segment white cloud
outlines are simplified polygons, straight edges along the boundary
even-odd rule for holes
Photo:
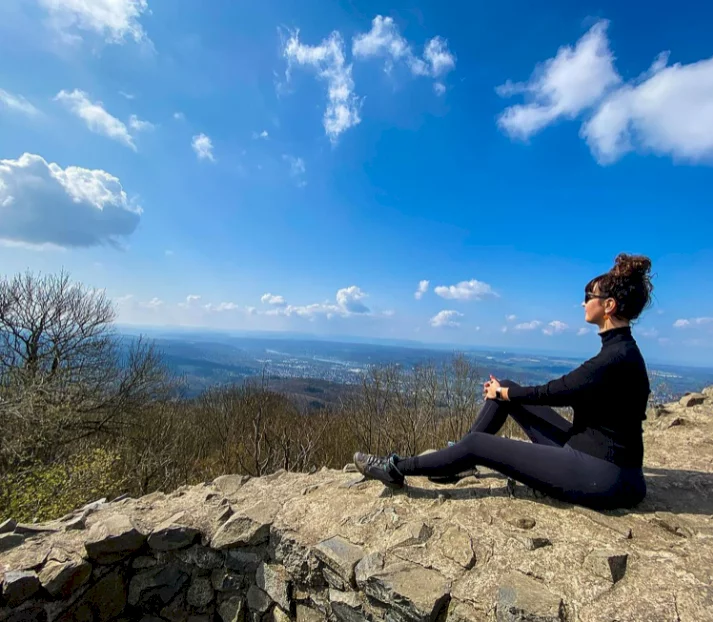
[[[507,333],[508,331],[508,327],[506,326],[502,326],[501,328],[501,332],[503,333]]]
[[[164,305],[163,301],[156,297],[155,297],[150,300],[151,301],[139,303],[139,305],[149,309],[158,309]]]
[[[408,41],[401,35],[397,26],[392,18],[378,15],[373,19],[371,31],[353,37],[352,53],[355,57],[364,59],[369,58],[382,57],[386,59],[386,71],[390,72],[395,63],[402,62],[407,66],[414,75],[436,78],[444,75],[455,68],[455,58],[448,48],[447,41],[439,37],[435,37],[428,41],[425,47],[423,57],[419,57],[414,54]],[[434,88],[439,95],[445,91],[445,87],[441,84]]]
[[[577,336],[582,336],[590,333],[590,328],[586,327],[582,327],[578,329]]]
[[[138,18],[148,11],[148,0],[39,0],[40,4],[46,8],[50,14],[55,25],[63,31],[78,29],[84,31],[91,31],[103,36],[108,43],[121,43],[128,38],[138,42],[147,38]]]
[[[429,280],[420,280],[417,291],[414,294],[414,298],[418,300],[422,299],[423,295],[428,291],[429,285]]]
[[[649,328],[651,329],[641,329],[639,332],[640,335],[646,338],[655,338],[659,336],[659,331],[654,328]]]
[[[433,86],[434,91],[437,96],[440,96],[444,94],[446,90],[446,88],[444,84],[439,82],[435,82]]]
[[[136,150],[133,140],[125,124],[105,110],[101,102],[91,102],[85,92],[76,89],[71,92],[64,90],[60,91],[55,99],[61,102],[76,116],[82,119],[91,131],[122,143],[132,149]]]
[[[132,94],[121,90],[119,92],[120,95],[128,100],[133,100],[135,99],[135,95]]]
[[[338,290],[336,296],[337,304],[348,312],[360,314],[369,312],[369,308],[360,301],[369,296],[358,287],[352,284],[352,286]]]
[[[295,181],[299,188],[308,185],[304,178],[306,171],[306,166],[304,160],[300,157],[296,157],[286,154],[282,156],[285,161],[289,163],[290,169],[290,175]]]
[[[678,328],[687,328],[693,326],[700,326],[713,323],[713,317],[697,317],[699,318],[682,319],[678,319],[673,323],[673,327]]]
[[[36,246],[48,244],[60,247],[86,247],[104,244],[119,247],[118,238],[132,234],[139,222],[142,209],[129,200],[118,178],[102,170],[93,170],[70,166],[64,169],[54,163],[48,163],[40,156],[26,153],[16,160],[0,160],[0,239]]]
[[[610,49],[606,33],[608,22],[599,20],[577,43],[575,47],[564,46],[559,49],[556,56],[538,65],[527,83],[513,83],[508,81],[497,89],[498,94],[505,96],[523,93],[530,102],[509,107],[498,118],[499,126],[512,137],[525,140],[559,118],[573,119],[582,111],[593,106],[611,89],[620,83],[621,79],[613,66],[614,57]]]
[[[459,282],[458,284],[449,286],[438,286],[433,290],[437,295],[447,299],[468,300],[479,300],[488,295],[498,297],[498,293],[494,292],[489,284],[473,279],[472,280]]]
[[[313,321],[317,316],[323,316],[330,319],[336,316],[347,317],[371,314],[370,309],[361,301],[369,296],[357,286],[353,285],[338,290],[335,297],[336,303],[328,300],[322,303],[315,303],[307,305],[286,305],[277,307],[264,312],[265,315],[299,316]]]
[[[185,120],[185,114],[181,112],[176,112],[173,114],[173,118],[176,120]]]
[[[455,68],[456,61],[454,56],[450,51],[446,40],[440,37],[433,37],[426,45],[424,52],[424,56],[429,67],[429,75],[436,77],[441,76],[449,72]]]
[[[35,116],[39,115],[39,111],[37,108],[21,95],[15,95],[0,88],[0,106],[3,106],[13,112],[18,112],[30,116]]]
[[[193,136],[192,143],[192,147],[199,160],[206,159],[212,162],[216,161],[213,154],[213,145],[211,139],[205,134],[201,133],[201,134]]]
[[[267,131],[263,130],[261,133],[253,132],[253,136],[252,134],[253,139],[268,139],[269,135]]]
[[[692,163],[713,162],[713,57],[689,63],[668,65],[669,51],[660,53],[649,68],[637,78],[625,84],[616,70],[606,33],[607,21],[600,21],[572,47],[562,47],[555,57],[538,66],[527,84],[508,81],[496,90],[501,96],[523,93],[531,102],[507,108],[498,119],[499,124],[511,137],[526,139],[560,118],[572,119],[585,112],[592,111],[580,129],[580,136],[586,141],[596,160],[602,165],[611,164],[629,152],[635,151],[654,154]]]
[[[542,322],[536,320],[532,320],[534,321],[524,323],[520,323],[514,326],[514,330],[533,330],[541,326]]]
[[[509,322],[515,321],[517,318],[517,316],[513,314],[511,314],[506,316],[506,320]]]
[[[441,327],[450,328],[456,328],[460,326],[460,322],[456,319],[465,315],[455,310],[442,310],[430,319],[429,322],[432,327],[441,328]]]
[[[222,302],[216,305],[209,303],[202,307],[209,311],[221,313],[222,312],[231,311],[235,311],[240,309],[240,305],[232,302]],[[246,312],[252,314],[250,310],[254,310],[254,307],[246,307]]]
[[[150,131],[156,129],[153,123],[139,119],[135,114],[131,114],[129,121],[129,127],[133,130],[137,132],[142,131]]]
[[[344,44],[341,36],[337,30],[315,47],[299,43],[299,31],[294,31],[285,45],[283,54],[288,63],[286,76],[289,81],[291,69],[295,64],[310,67],[316,71],[318,77],[327,83],[328,94],[323,123],[326,134],[333,143],[337,141],[339,135],[348,129],[360,123],[360,102],[354,93],[354,84],[352,76],[352,66],[345,63]]]
[[[265,304],[280,306],[284,306],[286,304],[283,296],[279,295],[274,295],[270,293],[265,293],[261,298],[261,302]]]
[[[693,162],[706,160],[713,161],[713,57],[686,65],[677,64],[666,67],[667,54],[662,54],[644,76],[634,83],[626,85],[609,96],[580,130],[600,165],[612,163],[626,153],[634,150],[672,156],[677,159]]]
[[[198,303],[201,299],[201,295],[188,295],[185,301],[177,304],[180,307],[185,308],[189,308],[193,306]]]
[[[550,336],[555,334],[559,334],[563,332],[569,328],[567,324],[557,320],[555,320],[548,323],[547,327],[542,330],[543,334]]]

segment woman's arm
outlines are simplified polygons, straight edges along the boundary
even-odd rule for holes
[[[542,385],[534,386],[512,386],[503,391],[503,397],[509,401],[527,404],[532,404],[556,406],[570,406],[593,388],[602,384],[605,371],[612,362],[602,358],[601,355],[597,355],[567,374],[559,378]]]

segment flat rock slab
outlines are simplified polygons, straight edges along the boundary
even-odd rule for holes
[[[121,560],[139,549],[144,544],[146,537],[137,530],[130,518],[122,514],[113,514],[94,524],[90,530],[85,545],[86,550],[89,558],[101,564],[109,564]]]
[[[77,555],[57,554],[53,552],[38,575],[42,587],[55,598],[67,598],[90,578],[92,569],[91,564]]]
[[[20,545],[25,541],[24,535],[12,533],[5,533],[0,535],[0,553],[7,551]]]
[[[359,561],[365,556],[365,552],[363,548],[353,544],[340,536],[336,536],[320,542],[314,547],[314,552],[316,556],[345,582],[349,586],[356,587],[355,576],[355,568]]]
[[[706,395],[699,393],[690,393],[685,395],[680,399],[679,403],[686,408],[695,406],[703,404],[706,399]]]
[[[156,528],[148,537],[148,544],[153,550],[166,551],[175,550],[188,547],[193,543],[200,534],[199,530],[179,523],[184,517],[185,513],[182,512],[173,516]]]
[[[562,599],[549,592],[547,588],[533,579],[519,573],[515,572],[504,579],[498,591],[497,602],[497,622],[565,622]]]
[[[433,622],[450,599],[450,585],[446,578],[437,571],[411,563],[405,562],[389,565],[365,578],[361,586],[366,594],[398,612],[403,619],[415,622]]]
[[[254,506],[232,516],[224,523],[214,536],[211,542],[212,547],[219,550],[243,546],[255,546],[263,544],[268,541],[270,529],[279,510],[279,504],[267,502],[260,502]]]
[[[5,574],[2,592],[3,598],[9,607],[16,607],[24,602],[34,595],[40,589],[40,582],[36,572],[27,570],[29,571],[11,571]]]
[[[269,596],[271,600],[278,604],[283,610],[290,610],[290,585],[285,570],[282,566],[263,563],[257,568],[256,579],[256,583],[259,588]]]

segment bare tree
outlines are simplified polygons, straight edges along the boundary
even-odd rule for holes
[[[91,290],[71,281],[67,273],[41,276],[28,272],[10,279],[0,278],[0,427],[4,431],[0,443],[0,469],[10,463],[31,459],[49,460],[69,444],[99,434],[117,437],[149,406],[167,399],[176,392],[177,385],[167,371],[153,345],[142,339],[121,339],[112,326],[116,312],[102,290]]]

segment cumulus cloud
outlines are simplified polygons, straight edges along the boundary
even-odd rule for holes
[[[686,328],[694,326],[700,326],[709,324],[713,324],[713,317],[696,317],[698,318],[682,319],[678,319],[673,323],[673,327],[678,328]]]
[[[610,164],[628,152],[639,151],[672,156],[677,159],[692,162],[713,161],[713,57],[686,65],[676,64],[666,67],[668,54],[662,54],[643,77],[609,95],[583,127],[580,132],[600,164]]]
[[[139,222],[142,209],[130,201],[118,178],[102,170],[93,170],[72,166],[63,169],[58,164],[48,163],[38,155],[26,153],[16,160],[0,160],[0,239],[32,246],[52,245],[60,247],[86,247],[105,244],[119,247],[119,238],[132,234]]]
[[[25,98],[20,95],[16,95],[2,89],[0,89],[0,108],[3,107],[12,112],[17,112],[29,116],[35,116],[39,115],[39,110]]]
[[[132,114],[129,119],[129,127],[133,130],[138,132],[143,131],[150,131],[156,128],[153,123],[139,119],[136,114]]]
[[[446,299],[469,300],[479,300],[486,296],[491,296],[498,297],[498,293],[494,292],[489,284],[473,279],[472,280],[459,282],[458,284],[449,286],[438,286],[434,288],[434,292],[439,296]]]
[[[283,296],[279,295],[274,295],[270,293],[265,293],[261,298],[261,302],[265,304],[280,306],[284,306],[286,304]]]
[[[284,45],[283,54],[288,64],[286,77],[289,82],[291,69],[296,65],[307,67],[317,72],[317,77],[327,83],[327,104],[323,119],[323,125],[327,136],[334,143],[344,131],[360,123],[360,102],[354,92],[354,84],[352,76],[352,66],[345,61],[344,43],[340,34],[336,31],[315,47],[301,43],[299,39],[299,31],[295,30]]]
[[[614,57],[610,49],[606,33],[608,22],[600,20],[577,43],[575,47],[564,46],[559,49],[556,56],[538,65],[527,83],[513,83],[509,81],[497,88],[498,94],[504,97],[522,93],[530,102],[509,107],[498,118],[499,126],[512,137],[525,140],[551,123],[562,117],[572,119],[585,109],[594,105],[613,87],[622,80],[613,66]]]
[[[101,36],[109,43],[122,43],[129,38],[137,42],[147,39],[146,35],[139,21],[140,17],[149,11],[147,0],[39,0],[40,5],[46,8],[50,15],[55,26],[66,32],[84,31],[93,32]]]
[[[306,305],[298,305],[284,304],[284,299],[281,305],[264,312],[265,315],[297,316],[312,320],[319,316],[323,316],[330,319],[336,316],[347,317],[371,314],[371,310],[362,301],[369,296],[357,286],[354,285],[337,290],[334,303],[328,300],[322,303],[314,303]],[[272,294],[265,294],[263,298]]]
[[[543,323],[537,320],[532,321],[523,323],[516,324],[514,327],[515,330],[533,330],[537,328]]]
[[[185,301],[178,304],[179,307],[186,308],[190,308],[195,306],[201,300],[201,296],[192,294],[187,296]]]
[[[614,58],[606,33],[608,22],[600,20],[572,47],[561,47],[556,56],[536,68],[530,80],[524,84],[508,81],[496,90],[503,96],[522,94],[530,101],[507,108],[498,119],[499,126],[513,138],[527,139],[560,118],[571,119],[583,114],[588,114],[579,132],[601,165],[611,164],[632,151],[650,153],[692,163],[713,162],[713,57],[686,64],[669,64],[669,51],[661,52],[646,71],[625,84],[614,66]]]
[[[369,312],[369,308],[363,303],[361,301],[368,296],[358,287],[354,285],[349,287],[338,290],[336,297],[337,304],[348,312],[353,313],[360,314]]]
[[[590,328],[586,327],[582,327],[578,329],[577,336],[582,336],[587,334],[590,333]]]
[[[548,323],[547,327],[543,328],[542,332],[546,335],[551,336],[556,334],[560,334],[569,328],[567,324],[557,320],[555,320]]]
[[[70,92],[65,90],[60,91],[55,99],[63,104],[76,116],[84,121],[89,130],[117,141],[136,151],[136,147],[125,124],[105,110],[101,102],[91,102],[86,92],[76,89]]]
[[[164,305],[164,301],[156,297],[155,297],[150,300],[146,302],[140,303],[139,304],[149,309],[159,309]]]
[[[506,320],[509,322],[515,321],[517,318],[517,316],[513,314],[511,314],[506,316]]]
[[[253,132],[253,136],[252,134],[253,139],[265,139],[265,140],[269,138],[269,133],[265,130],[264,129],[261,133]]]
[[[422,299],[423,295],[428,291],[429,285],[429,280],[420,280],[417,291],[414,294],[414,298],[418,300]]]
[[[640,328],[639,333],[642,337],[649,338],[655,338],[659,336],[659,332],[657,329],[653,328],[648,328],[650,329],[641,329]]]
[[[352,52],[355,57],[363,59],[380,57],[385,59],[385,70],[390,73],[395,63],[404,63],[413,75],[435,78],[441,77],[455,68],[456,60],[448,48],[447,41],[439,37],[434,37],[426,43],[422,58],[415,55],[408,41],[401,35],[397,26],[392,18],[378,15],[372,21],[371,31],[354,36],[352,47]],[[435,89],[437,94],[442,94],[445,90],[444,84],[436,83]]]
[[[432,327],[441,328],[456,328],[460,326],[460,322],[456,319],[465,316],[461,313],[454,310],[442,310],[430,319],[429,322]]]
[[[284,161],[288,163],[289,167],[289,174],[294,180],[298,187],[304,187],[307,183],[304,177],[306,173],[306,166],[304,160],[300,157],[296,157],[286,154],[282,156]]]
[[[216,161],[213,154],[213,145],[211,139],[205,134],[202,133],[197,135],[193,136],[191,145],[199,160],[207,159],[212,162]]]

